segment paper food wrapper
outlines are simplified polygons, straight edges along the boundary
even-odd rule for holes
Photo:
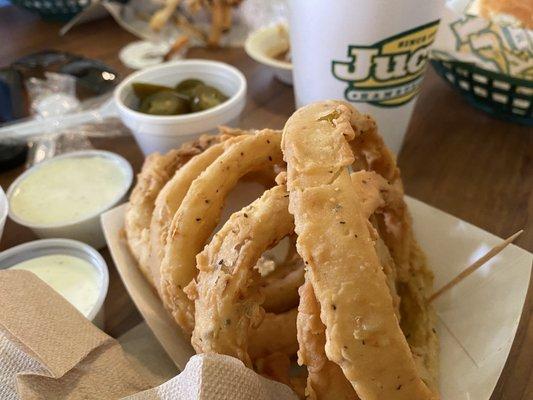
[[[483,69],[511,76],[518,79],[533,81],[533,30],[524,29],[507,25],[483,18],[479,14],[480,0],[450,0],[442,18],[440,28],[435,43],[431,52],[431,57],[439,60],[464,62],[473,64]]]
[[[488,400],[498,380],[510,350],[519,322],[529,283],[533,254],[511,244],[503,252],[434,302],[438,315],[438,329],[441,345],[440,375],[442,400]],[[435,289],[442,286],[495,245],[501,242],[499,238],[459,219],[411,198],[407,198],[414,222],[414,230],[435,274]],[[176,365],[181,369],[193,353],[192,347],[166,312],[156,294],[140,273],[127,245],[123,229],[126,204],[108,212],[101,217],[108,245],[118,270],[130,295],[155,335]]]
[[[292,400],[296,399],[290,388],[260,376],[232,357],[217,355],[193,356],[182,373],[159,386],[160,380],[126,353],[117,341],[99,330],[62,297],[33,274],[26,271],[5,270],[0,272],[0,394],[1,400],[32,399],[100,399],[171,400],[222,399]],[[154,351],[157,355],[157,349],[148,346],[144,351]]]
[[[156,32],[150,28],[149,23],[151,16],[165,5],[165,0],[131,0],[125,3],[107,0],[96,0],[62,29],[64,34],[74,25],[91,19],[102,14],[103,10],[111,15],[123,29],[144,40],[172,44],[179,35],[184,33],[170,19],[160,31]],[[266,25],[287,20],[287,0],[244,0],[240,6],[234,11],[234,20],[231,31],[222,36],[221,46],[236,47],[242,47],[249,32]],[[210,24],[210,17],[204,12],[200,12],[194,15],[187,13],[187,17],[193,21],[199,27],[207,29]],[[191,37],[191,45],[204,45],[198,39]]]

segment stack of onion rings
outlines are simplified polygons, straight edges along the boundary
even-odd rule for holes
[[[290,375],[290,360],[298,356],[298,363],[307,367],[306,396],[313,399],[437,399],[438,341],[434,328],[434,314],[427,301],[432,286],[432,274],[413,235],[410,217],[403,196],[401,177],[394,159],[379,135],[374,121],[343,102],[328,101],[311,105],[297,111],[288,121],[283,132],[268,130],[249,132],[224,129],[221,135],[206,137],[165,155],[150,156],[143,167],[131,199],[126,219],[126,231],[129,245],[143,272],[156,288],[165,306],[185,332],[191,334],[191,342],[198,353],[220,353],[236,357],[258,372],[291,386],[302,395],[302,379]],[[242,178],[254,175],[272,180],[261,197],[237,212],[216,232],[226,197]],[[260,274],[262,255],[286,237],[297,238],[296,253],[293,241],[285,261],[273,263],[273,272]],[[275,184],[271,178],[279,173]]]

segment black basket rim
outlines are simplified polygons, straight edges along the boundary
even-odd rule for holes
[[[513,77],[509,75],[497,72],[492,71],[479,67],[472,63],[454,60],[435,59],[431,59],[431,64],[438,68],[447,68],[441,64],[446,63],[456,66],[461,67],[468,69],[473,73],[477,73],[481,75],[485,75],[493,79],[504,81],[516,86],[521,86],[529,88],[533,88],[533,82],[525,79]]]

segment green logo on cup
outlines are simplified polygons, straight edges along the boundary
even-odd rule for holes
[[[350,102],[364,102],[383,107],[394,107],[402,105],[408,102],[418,93],[426,65],[429,47],[434,41],[439,22],[438,20],[391,37],[369,46],[349,45],[347,53],[349,61],[332,61],[332,74],[338,79],[348,84],[344,94],[346,100]]]

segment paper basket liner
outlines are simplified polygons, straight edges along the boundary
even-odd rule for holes
[[[533,254],[511,244],[495,258],[435,301],[439,321],[437,328],[441,343],[440,386],[442,400],[488,400],[498,380],[510,350],[518,325],[528,288]],[[406,197],[413,218],[415,234],[422,247],[435,274],[435,288],[441,287],[489,249],[502,240],[468,223],[414,199]],[[189,342],[165,310],[155,292],[142,276],[127,246],[123,230],[126,204],[104,213],[101,220],[113,259],[128,291],[137,307],[169,356],[181,370],[194,352]]]

